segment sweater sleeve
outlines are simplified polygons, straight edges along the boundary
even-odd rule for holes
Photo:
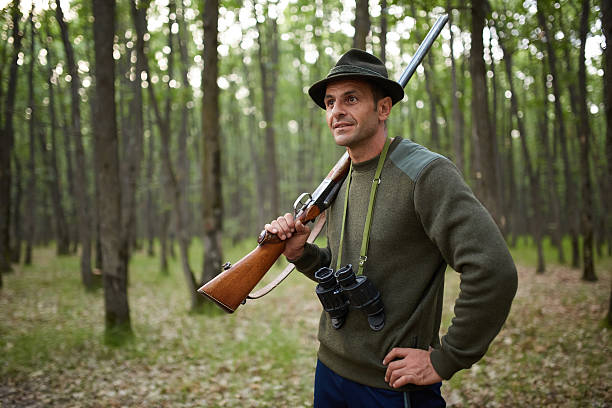
[[[306,243],[304,249],[302,256],[295,260],[287,260],[296,266],[296,269],[312,280],[315,281],[314,275],[320,268],[329,266],[331,261],[331,251],[329,247],[321,248],[314,244]]]
[[[448,379],[460,369],[469,368],[485,354],[490,343],[499,332],[509,313],[511,304],[517,289],[517,275],[515,266],[504,239],[489,213],[473,194],[454,165],[443,157],[429,164],[417,178],[414,193],[415,208],[426,233],[439,249],[446,262],[460,274],[460,292],[454,307],[455,316],[447,333],[441,340],[441,347],[431,352],[431,361],[434,368],[442,378]]]

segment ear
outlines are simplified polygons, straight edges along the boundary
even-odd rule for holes
[[[381,121],[384,121],[389,117],[392,106],[392,101],[391,97],[387,96],[379,100],[377,106],[378,119]]]

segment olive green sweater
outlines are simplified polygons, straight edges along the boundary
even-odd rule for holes
[[[393,347],[434,348],[430,360],[441,378],[448,379],[457,371],[469,367],[481,358],[505,321],[517,287],[516,269],[505,242],[493,220],[463,180],[455,166],[448,160],[411,141],[397,138],[391,144],[383,170],[374,208],[367,262],[364,273],[380,291],[385,308],[386,324],[380,332],[370,329],[364,312],[351,308],[343,327],[335,330],[325,312],[320,317],[318,358],[333,371],[344,377],[366,385],[390,389],[384,378],[386,368],[382,363],[384,357]],[[378,159],[353,165],[342,259],[342,264],[352,263],[356,272],[372,182]],[[334,203],[328,211],[327,231],[328,247],[322,248],[307,243],[303,256],[294,261],[297,269],[312,279],[319,268],[325,266],[335,267],[341,229],[346,183],[344,183]],[[449,265],[461,275],[460,293],[455,303],[455,316],[447,333],[440,342],[439,331],[442,310],[445,269]]]

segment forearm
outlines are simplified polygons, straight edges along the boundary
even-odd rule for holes
[[[320,269],[320,268],[329,266],[331,259],[331,252],[329,247],[321,248],[314,244],[305,243],[303,255],[297,259],[288,259],[289,262],[293,263],[296,267],[296,269],[315,282],[314,273]]]

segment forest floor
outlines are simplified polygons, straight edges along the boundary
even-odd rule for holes
[[[320,308],[310,281],[295,273],[266,298],[249,302],[234,313],[192,314],[188,312],[189,298],[177,261],[172,262],[170,276],[161,276],[157,260],[137,252],[131,262],[129,297],[134,337],[120,346],[107,345],[104,341],[104,309],[102,291],[84,292],[81,284],[77,257],[56,258],[52,248],[37,248],[34,253],[34,266],[15,266],[15,272],[3,276],[4,288],[0,290],[0,407],[306,407],[312,405],[312,391],[317,342],[316,333]],[[612,369],[611,330],[603,324],[607,311],[611,287],[612,261],[609,257],[597,264],[599,281],[592,283],[581,282],[579,270],[551,264],[545,274],[537,275],[532,267],[518,259],[519,289],[508,321],[483,360],[470,369],[458,373],[441,388],[450,407],[612,407]],[[450,269],[447,274],[442,333],[446,331],[452,317],[452,307],[459,288],[459,275]],[[246,246],[228,251],[227,259],[237,259],[250,248]]]

